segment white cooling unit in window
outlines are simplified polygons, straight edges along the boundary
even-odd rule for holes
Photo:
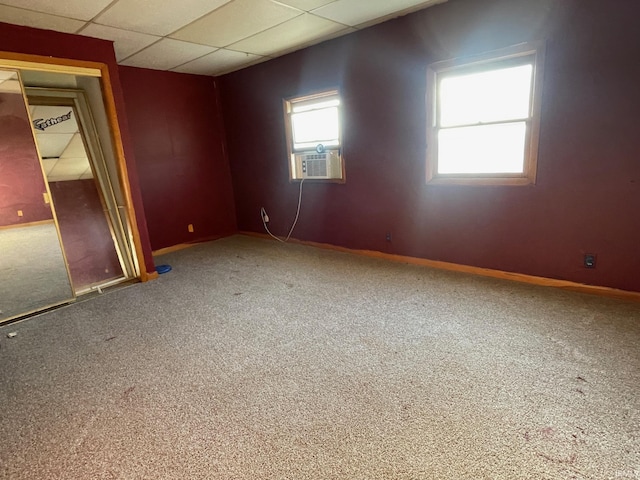
[[[307,153],[295,154],[296,179],[341,179],[343,173],[341,158],[338,150],[328,150],[322,153]]]

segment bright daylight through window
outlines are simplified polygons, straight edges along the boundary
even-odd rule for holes
[[[518,184],[535,183],[541,71],[541,51],[528,44],[500,51],[490,56],[477,57],[470,61],[447,61],[430,65],[428,71],[428,111],[427,180],[434,183],[463,183]]]
[[[292,180],[304,179],[325,180],[344,180],[344,172],[341,151],[340,116],[341,101],[338,91],[334,90],[311,95],[284,100],[286,133],[289,158],[290,176]]]

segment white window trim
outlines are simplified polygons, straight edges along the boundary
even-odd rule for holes
[[[433,63],[427,67],[427,127],[426,180],[428,184],[485,185],[522,185],[535,184],[536,180],[541,107],[542,85],[545,47],[543,42],[529,42],[475,56],[459,58]],[[480,70],[487,65],[519,58],[520,57],[533,57],[534,70],[531,97],[531,115],[528,124],[525,150],[524,167],[522,173],[486,174],[439,174],[437,165],[438,153],[437,96],[438,76],[454,70],[464,69],[469,71]]]

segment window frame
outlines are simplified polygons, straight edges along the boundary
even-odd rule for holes
[[[345,165],[343,153],[343,136],[342,131],[343,119],[342,110],[343,102],[341,92],[338,88],[331,88],[304,95],[300,95],[284,98],[283,103],[284,120],[289,174],[289,182],[298,182],[303,179],[295,177],[295,155],[302,153],[316,153],[316,148],[310,148],[295,149],[294,145],[292,117],[294,107],[301,104],[319,102],[336,98],[339,100],[338,111],[338,146],[328,146],[325,151],[337,150],[341,167],[341,178],[305,178],[304,182],[346,183],[345,169]]]
[[[433,63],[427,66],[427,118],[426,179],[427,184],[471,185],[527,185],[536,183],[542,88],[545,46],[543,42],[529,42],[473,56],[457,58]],[[459,74],[496,70],[504,66],[521,65],[531,63],[526,59],[530,59],[533,67],[529,115],[526,120],[525,151],[523,169],[520,173],[438,173],[438,134],[441,129],[439,122],[439,87],[441,79],[452,73]],[[496,122],[478,123],[477,126],[506,123],[500,121]]]

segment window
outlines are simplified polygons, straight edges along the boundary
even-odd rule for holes
[[[542,70],[542,49],[532,44],[524,44],[470,59],[439,62],[429,66],[427,82],[428,87],[427,182],[434,183],[475,184],[535,184]]]
[[[309,179],[322,180],[344,181],[344,168],[341,151],[341,102],[339,93],[336,89],[307,96],[288,99],[284,100],[285,121],[290,173],[290,179],[295,180]]]

